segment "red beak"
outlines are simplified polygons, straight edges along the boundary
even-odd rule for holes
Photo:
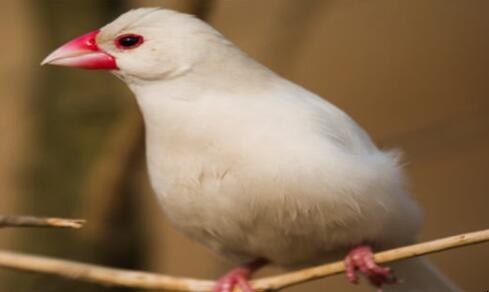
[[[97,30],[83,35],[61,46],[45,58],[41,63],[41,65],[48,64],[81,68],[86,69],[93,69],[114,70],[118,69],[116,62],[114,57],[99,48],[96,42],[96,37],[100,31]]]

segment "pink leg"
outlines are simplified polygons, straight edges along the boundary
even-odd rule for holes
[[[373,253],[370,246],[366,245],[361,245],[354,248],[349,252],[344,261],[346,270],[346,276],[349,282],[356,284],[358,283],[358,277],[355,270],[360,270],[361,273],[368,278],[371,284],[375,286],[380,288],[384,284],[391,284],[396,283],[396,279],[392,274],[390,268],[386,267],[382,267],[375,263]]]
[[[219,279],[216,285],[213,290],[213,292],[232,292],[236,286],[240,287],[241,291],[246,292],[255,292],[251,286],[248,281],[253,273],[258,269],[267,264],[267,261],[263,259],[259,259],[244,266],[237,267]]]

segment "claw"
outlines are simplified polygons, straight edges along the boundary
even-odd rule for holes
[[[216,285],[213,290],[213,292],[232,292],[235,287],[239,287],[242,292],[254,292],[254,291],[249,282],[252,273],[267,263],[265,260],[259,259],[247,265],[240,267],[235,268],[225,275],[219,279]]]
[[[367,277],[371,284],[379,288],[385,284],[393,284],[397,282],[396,278],[394,277],[390,268],[377,265],[374,259],[373,253],[369,245],[361,245],[352,249],[344,260],[346,272],[346,276],[349,282],[354,284],[358,284],[358,276],[356,272],[358,270],[365,276]]]

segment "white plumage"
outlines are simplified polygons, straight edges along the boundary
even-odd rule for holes
[[[116,59],[119,70],[112,71],[127,84],[134,93],[143,114],[146,128],[147,161],[152,185],[167,215],[180,230],[220,254],[240,264],[263,257],[280,266],[295,267],[319,263],[345,256],[351,247],[363,243],[371,243],[377,250],[409,243],[414,240],[421,221],[421,212],[407,192],[397,153],[380,151],[361,128],[347,115],[329,102],[272,72],[243,53],[211,27],[194,17],[168,10],[147,8],[130,11],[102,29],[96,40],[99,47]],[[133,50],[121,50],[114,45],[114,38],[125,33],[144,35],[144,44]],[[396,285],[409,291],[420,291],[405,285]],[[400,278],[408,279],[408,275],[399,274]],[[430,273],[432,283],[438,282]],[[415,279],[409,280],[413,283],[421,284]]]
[[[126,14],[101,30],[98,45],[117,58],[120,70],[115,73],[125,80],[136,96],[144,117],[146,127],[148,167],[152,184],[168,216],[183,232],[205,244],[217,252],[242,261],[262,256],[280,265],[293,266],[323,261],[330,252],[348,248],[363,241],[370,241],[383,247],[410,242],[414,239],[420,220],[420,212],[405,190],[403,174],[399,167],[396,155],[379,151],[364,131],[339,109],[310,92],[280,77],[245,55],[209,26],[197,19],[168,10],[139,9]],[[137,33],[145,36],[147,46],[130,53],[115,51],[111,48],[113,36],[125,32]],[[152,59],[134,66],[133,62],[142,54]],[[125,58],[131,61],[126,69]],[[162,57],[161,63],[153,57]],[[104,39],[110,40],[106,48]]]

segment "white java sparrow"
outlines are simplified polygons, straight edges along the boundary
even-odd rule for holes
[[[147,161],[151,183],[168,217],[182,232],[240,265],[218,281],[215,291],[230,291],[238,284],[243,291],[253,291],[247,281],[253,271],[267,263],[289,268],[311,265],[344,256],[348,279],[356,284],[358,269],[376,286],[393,282],[389,268],[379,267],[373,260],[371,247],[379,250],[413,242],[421,222],[421,212],[406,190],[404,175],[395,152],[383,152],[376,147],[365,132],[344,112],[315,94],[277,75],[245,54],[205,22],[189,15],[158,8],[143,8],[127,12],[101,29],[84,35],[62,46],[47,57],[42,63],[92,69],[107,69],[125,82],[135,95],[144,117],[146,131]],[[452,291],[456,289],[422,259],[398,262],[395,272],[403,281],[385,288],[397,291]]]

